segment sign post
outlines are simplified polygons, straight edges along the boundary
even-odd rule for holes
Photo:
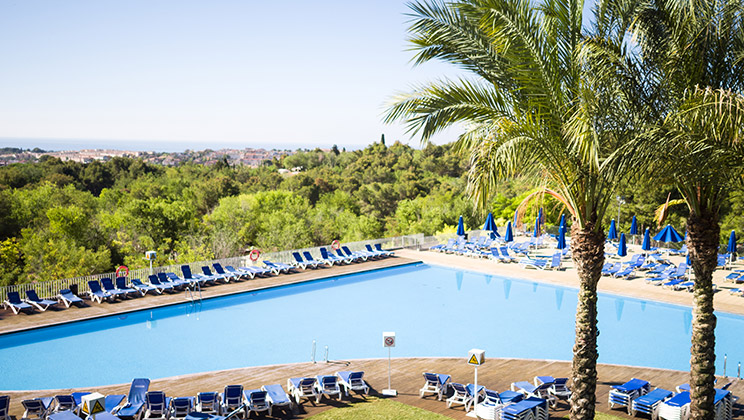
[[[395,332],[383,332],[383,347],[388,348],[388,388],[382,390],[382,394],[386,396],[397,396],[397,391],[391,388],[391,348],[395,347],[396,341],[396,336]]]
[[[477,409],[479,393],[478,382],[478,366],[482,365],[485,361],[485,351],[480,349],[471,349],[468,354],[467,363],[470,365],[474,366],[474,387],[473,391],[474,395],[473,411],[467,413],[467,417],[477,417]]]
[[[101,394],[96,392],[91,394],[84,395],[82,398],[82,413],[88,415],[88,418],[95,419],[97,414],[105,411],[105,397]]]

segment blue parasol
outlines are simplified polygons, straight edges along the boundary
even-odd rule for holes
[[[615,219],[612,219],[610,225],[607,238],[609,240],[613,240],[618,239],[618,237]]]
[[[638,232],[637,219],[635,215],[632,218],[632,220],[629,234],[632,235],[638,235]]]
[[[653,237],[654,240],[662,242],[680,242],[684,240],[684,239],[669,223],[665,228],[661,230],[658,234]]]
[[[505,239],[504,237],[505,242],[513,242],[514,240],[512,225],[512,223],[510,220],[507,224],[505,235]]]
[[[497,227],[494,220],[491,212],[489,212],[486,219],[483,229],[485,231],[490,231],[491,233],[491,237],[500,237],[500,236],[497,230]]]
[[[458,222],[458,224],[456,234],[459,236],[464,236],[465,234],[464,223],[463,218],[464,217],[460,216]]]
[[[730,234],[730,235],[727,248],[727,252],[731,254],[736,253],[736,244],[737,240],[735,230],[732,230]]]
[[[557,249],[562,249],[566,248],[565,234],[566,230],[565,226],[561,226],[559,229],[558,240]]]
[[[519,222],[518,213],[518,212],[519,211],[515,210],[513,218],[513,222],[512,222],[515,229],[518,225],[518,220]]]
[[[535,237],[539,237],[540,235],[540,221],[539,217],[538,217],[535,222],[535,226],[533,236]]]
[[[651,248],[650,243],[650,232],[649,228],[645,228],[644,236],[642,244],[642,250],[646,251],[650,251]]]
[[[618,251],[617,254],[622,257],[624,257],[627,255],[627,251],[626,238],[625,233],[621,233],[618,247]]]
[[[559,224],[559,228],[567,229],[566,228],[566,219],[565,214],[562,214],[561,217]]]

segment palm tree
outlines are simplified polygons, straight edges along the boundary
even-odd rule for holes
[[[419,133],[424,143],[435,133],[455,123],[467,124],[467,130],[458,141],[459,150],[469,153],[471,166],[468,176],[468,191],[477,204],[484,205],[499,180],[514,174],[535,171],[544,175],[565,201],[572,216],[572,255],[580,279],[572,373],[571,419],[593,420],[595,414],[597,345],[597,286],[604,261],[604,242],[603,217],[614,196],[614,188],[625,175],[623,168],[612,164],[611,154],[632,135],[637,125],[625,111],[633,108],[634,98],[624,96],[625,88],[614,81],[595,76],[606,70],[595,67],[606,63],[583,53],[586,37],[582,32],[583,0],[542,0],[463,0],[445,3],[433,0],[427,3],[412,3],[411,41],[416,51],[415,64],[438,59],[454,64],[467,71],[470,77],[432,83],[395,97],[387,112],[386,121],[404,120],[412,133]],[[622,57],[624,34],[613,32],[617,26],[607,24],[608,18],[597,19],[603,28],[596,27],[595,36],[604,50]]]
[[[662,0],[653,2],[628,2],[625,6],[626,15],[633,17],[630,29],[637,38],[641,58],[648,71],[643,84],[655,101],[644,108],[644,118],[650,127],[642,135],[627,145],[626,153],[617,155],[636,162],[627,164],[648,168],[655,180],[668,182],[680,191],[689,210],[687,243],[695,275],[691,356],[691,418],[696,419],[714,418],[713,408],[715,375],[715,334],[716,318],[713,312],[713,293],[712,274],[716,267],[720,235],[719,210],[727,196],[726,191],[744,176],[744,152],[742,141],[744,126],[744,98],[741,94],[744,86],[744,3],[740,0],[707,1]]]

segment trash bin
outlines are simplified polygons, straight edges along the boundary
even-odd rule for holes
[[[69,286],[70,291],[75,295],[78,295],[78,286],[77,284],[73,284]]]

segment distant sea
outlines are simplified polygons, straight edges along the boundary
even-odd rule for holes
[[[254,148],[287,150],[306,149],[313,149],[317,147],[324,149],[330,149],[332,144],[326,145],[295,143],[246,142],[224,141],[184,142],[172,141],[142,140],[117,140],[83,139],[16,138],[0,137],[0,147],[14,147],[26,149],[38,148],[47,151],[59,151],[93,149],[109,149],[127,151],[158,152],[182,152],[188,149],[197,151],[208,149],[216,150],[221,149],[237,149]],[[359,145],[338,145],[339,149],[345,146],[347,150],[354,150],[364,147]]]

